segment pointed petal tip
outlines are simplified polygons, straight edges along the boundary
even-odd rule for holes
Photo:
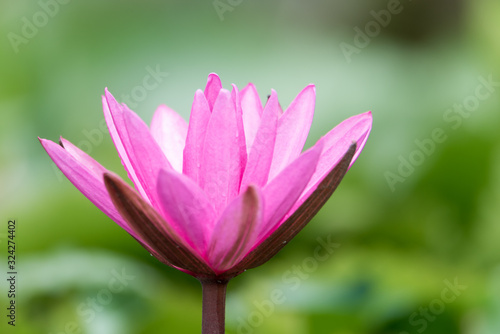
[[[372,111],[368,111],[363,113],[352,116],[342,122],[337,126],[340,127],[346,127],[350,128],[354,126],[358,126],[367,127],[369,131],[369,129],[371,129],[373,118]]]
[[[136,191],[135,189],[129,186],[126,182],[121,179],[121,177],[116,174],[115,173],[108,170],[103,173],[103,179],[107,189],[108,185],[113,187],[113,189],[118,189],[123,185],[128,187],[134,191]]]
[[[247,89],[251,89],[255,91],[257,91],[256,86],[252,83],[251,82],[247,84],[242,90],[242,91]]]
[[[111,108],[110,103],[116,103],[118,106],[119,104],[114,97],[109,91],[106,87],[105,89],[105,95],[104,95],[102,100],[103,104],[106,104],[108,108]]]
[[[231,92],[229,90],[222,88],[219,93],[218,99],[221,98],[231,99],[232,98],[231,96]]]
[[[112,173],[106,172],[104,173],[103,174],[103,179],[106,186],[108,189],[108,184],[110,185],[114,183],[111,174]]]
[[[256,86],[252,83],[248,83],[242,90],[241,88],[240,95],[244,96],[243,95],[249,94],[250,91],[252,95],[258,97],[258,92]]]
[[[194,100],[198,100],[203,98],[206,102],[206,97],[203,90],[201,89],[197,89],[195,92],[194,96]]]
[[[260,199],[261,197],[261,192],[258,186],[257,186],[253,184],[249,184],[247,187],[247,188],[244,193],[247,200],[248,199],[256,199],[254,198]]]
[[[48,143],[46,142],[50,142],[50,140],[39,137],[37,137],[39,141],[43,148],[47,151],[47,147]]]
[[[208,75],[207,80],[207,84],[215,80],[216,81],[220,83],[221,82],[220,78],[217,73],[213,72],[212,72]]]
[[[296,99],[300,97],[305,95],[306,98],[309,98],[313,100],[311,101],[313,104],[316,97],[316,88],[315,84],[310,84],[300,91],[296,98]],[[304,98],[303,96],[302,98]]]
[[[266,104],[270,102],[271,101],[279,106],[279,102],[277,92],[273,89],[271,89],[271,93],[268,97]]]
[[[217,97],[214,101],[212,108],[212,113],[215,109],[215,105],[218,104],[220,105],[220,103],[226,104],[227,103],[232,103],[232,94],[229,90],[222,88],[222,90],[221,88]]]
[[[245,191],[243,200],[246,206],[250,207],[254,210],[259,212],[262,210],[263,200],[263,195],[261,189],[257,186],[253,184],[250,184]]]
[[[217,74],[213,73],[211,73],[208,77],[204,92],[210,107],[210,110],[212,110],[215,103],[217,99],[222,88],[222,84],[220,79]]]
[[[239,90],[236,84],[232,83],[231,85],[233,89],[233,91],[234,91],[238,94],[239,94]]]
[[[356,151],[357,147],[357,143],[356,141],[352,141],[350,146],[348,150],[346,151],[346,155],[348,151],[349,152],[353,150]]]
[[[372,111],[367,111],[367,112],[360,114],[360,118],[364,118],[365,119],[364,121],[368,123],[369,123],[369,125],[367,131],[370,132],[372,127],[373,121],[373,116]]]
[[[109,99],[116,100],[109,90],[108,89],[106,86],[105,90],[105,94],[104,96],[107,101]]]
[[[374,118],[373,117],[372,111],[370,110],[365,112],[361,114],[360,115],[360,116],[364,116],[370,119]]]
[[[107,171],[103,173],[103,180],[106,188],[109,194],[112,195],[112,194],[116,196],[120,191],[120,190],[123,186],[124,183],[127,187],[127,184],[123,181],[122,181],[120,177],[112,172],[108,171]]]
[[[59,143],[56,143],[51,140],[39,137],[37,137],[42,146],[47,150],[51,148],[48,147],[54,144],[55,145],[57,145],[64,146]]]
[[[316,92],[316,88],[315,84],[311,84],[313,83],[309,84],[303,89],[303,91],[307,91],[311,90],[314,95]]]

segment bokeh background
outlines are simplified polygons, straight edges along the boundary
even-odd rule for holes
[[[274,87],[284,108],[307,83],[317,84],[317,106],[307,147],[345,118],[372,109],[374,117],[373,130],[364,151],[335,194],[318,215],[274,260],[231,281],[228,292],[227,333],[352,334],[406,334],[423,333],[500,334],[500,3],[496,0],[392,0],[276,1],[254,0],[187,1],[7,0],[0,3],[0,112],[0,177],[1,237],[0,333],[38,334],[85,333],[100,334],[199,333],[201,328],[201,288],[195,279],[160,264],[85,198],[60,174],[40,145],[36,136],[56,141],[60,134],[87,151],[107,168],[125,175],[110,138],[102,127],[101,95],[106,87],[149,123],[156,106],[164,102],[187,118],[195,89],[204,87],[209,72],[219,73],[225,87],[255,83],[263,100]],[[7,326],[6,243],[8,219],[16,219],[17,266],[19,272],[16,327]],[[335,251],[325,260],[319,262],[314,256],[320,238],[336,243]],[[154,88],[145,89],[143,81],[150,71],[160,72]],[[275,290],[283,292],[280,302],[272,302]]]

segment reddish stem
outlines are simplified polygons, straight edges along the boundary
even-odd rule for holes
[[[225,311],[226,289],[229,280],[219,279],[199,279],[202,286],[202,334],[225,334]]]

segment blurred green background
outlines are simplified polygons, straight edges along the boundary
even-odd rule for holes
[[[201,289],[197,280],[160,264],[84,197],[57,170],[37,140],[38,136],[56,141],[60,135],[83,148],[110,170],[125,175],[108,134],[100,130],[103,118],[100,97],[106,87],[149,123],[156,106],[164,102],[187,118],[195,89],[204,87],[209,72],[219,73],[227,89],[233,82],[241,88],[253,81],[263,100],[273,87],[285,107],[308,82],[317,84],[316,114],[307,146],[311,144],[345,118],[372,109],[374,117],[373,131],[362,154],[330,201],[297,238],[270,262],[231,281],[228,292],[227,333],[402,334],[427,333],[500,334],[500,193],[500,3],[496,0],[401,0],[267,1],[263,0],[179,1],[58,0],[6,1],[0,3],[0,105],[1,115],[0,130],[1,282],[0,287],[1,333],[91,333],[96,334],[199,333],[201,328]],[[7,325],[7,219],[16,219],[17,268],[19,272],[16,328]],[[320,238],[338,243],[334,253],[322,262],[313,257]],[[143,79],[152,71],[161,71],[155,89],[144,89]],[[282,304],[271,301],[276,290],[283,292]],[[121,277],[120,289],[110,287]]]

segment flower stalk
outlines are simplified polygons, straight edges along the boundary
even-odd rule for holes
[[[225,312],[226,290],[229,280],[225,279],[220,279],[209,278],[205,279],[199,279],[202,286],[202,334],[225,334]]]

